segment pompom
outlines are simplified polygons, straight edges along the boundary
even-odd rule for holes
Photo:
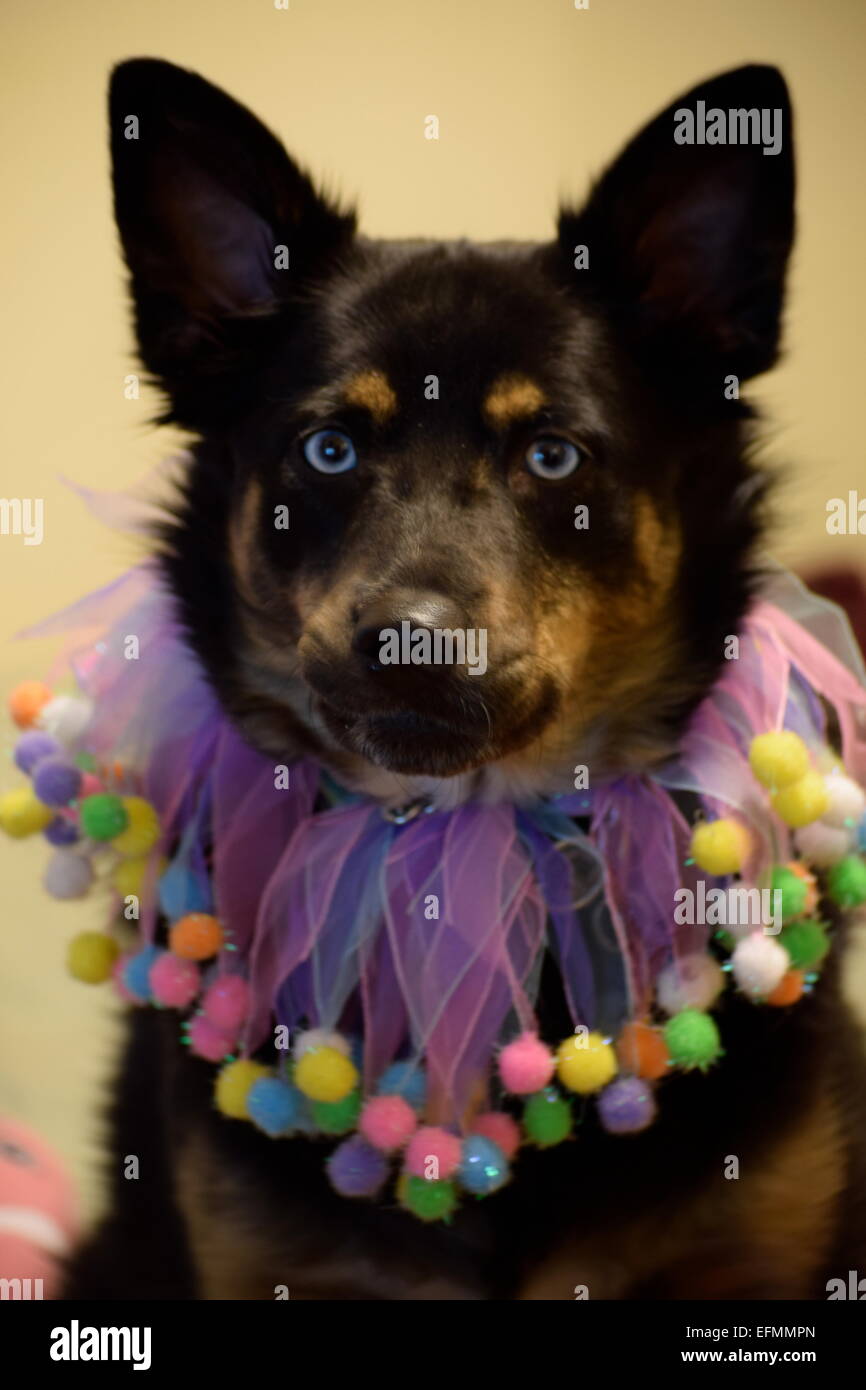
[[[570,1036],[563,1041],[557,1050],[557,1077],[566,1089],[586,1096],[601,1089],[616,1075],[617,1069],[616,1053],[610,1041],[597,1032]]]
[[[821,821],[816,822],[798,830],[795,836],[796,847],[806,862],[818,868],[828,868],[843,859],[851,851],[852,837],[848,831],[835,829]]]
[[[163,953],[162,949],[154,945],[147,945],[130,956],[123,967],[122,978],[124,986],[134,998],[140,1002],[151,1002],[152,998],[150,982],[150,972],[159,957]]]
[[[725,983],[724,975],[718,962],[707,953],[697,953],[673,962],[662,971],[656,983],[656,998],[660,1009],[668,1015],[676,1014],[687,1007],[705,1011],[711,1008],[723,990]]]
[[[822,823],[837,829],[846,829],[852,832],[856,827],[866,808],[866,796],[858,784],[850,778],[842,774],[831,774],[825,778],[825,784],[828,794],[828,806],[821,818]]]
[[[205,884],[181,862],[175,862],[168,865],[159,882],[159,900],[161,911],[169,920],[174,921],[186,915],[201,912],[209,912],[213,904],[209,891]]]
[[[56,815],[44,829],[43,834],[47,842],[55,847],[68,847],[80,841],[80,834],[77,824],[71,817],[64,815]]]
[[[748,831],[740,822],[727,818],[699,824],[695,828],[691,837],[690,851],[691,857],[699,868],[715,876],[723,876],[740,871],[750,851],[751,841]]]
[[[54,818],[53,810],[40,802],[29,785],[15,788],[0,796],[0,828],[11,837],[17,839],[24,838],[45,829]]]
[[[800,780],[809,770],[810,764],[808,750],[803,740],[795,733],[788,731],[764,733],[753,738],[749,751],[749,762],[755,777],[766,787],[773,791],[786,787]]]
[[[53,698],[53,693],[48,686],[39,681],[23,681],[13,689],[8,700],[8,707],[12,718],[18,727],[25,729],[31,727],[42,709]]]
[[[43,758],[36,766],[33,773],[33,790],[38,799],[46,805],[55,808],[66,806],[78,796],[81,787],[82,775],[80,770],[71,759],[62,754]]]
[[[313,1102],[311,1106],[313,1123],[317,1131],[330,1135],[342,1135],[357,1128],[362,1103],[360,1090],[355,1090],[338,1102]]]
[[[793,829],[800,829],[822,817],[829,805],[829,798],[824,778],[817,771],[809,771],[798,781],[772,795],[771,800],[774,809],[784,823]]]
[[[756,930],[738,943],[731,958],[733,976],[740,991],[752,1000],[760,1000],[772,993],[784,976],[790,965],[789,957],[776,938]]]
[[[497,1144],[485,1136],[476,1133],[470,1135],[463,1141],[457,1177],[463,1188],[478,1196],[484,1196],[499,1190],[510,1178],[509,1167],[504,1154]]]
[[[461,1159],[461,1142],[457,1136],[438,1126],[423,1126],[413,1134],[406,1148],[404,1165],[407,1172],[419,1178],[431,1181],[450,1178],[457,1172]]]
[[[422,1111],[426,1102],[427,1084],[424,1072],[417,1062],[407,1060],[392,1063],[381,1076],[376,1088],[379,1095],[387,1095],[394,1094],[402,1096],[415,1111]]]
[[[300,1091],[311,1100],[334,1103],[343,1099],[358,1086],[360,1078],[357,1070],[349,1058],[333,1047],[322,1047],[307,1052],[297,1060],[294,1072],[294,1081]]]
[[[785,867],[804,884],[806,889],[803,910],[804,914],[808,915],[815,911],[819,900],[818,888],[816,878],[801,861],[793,860]]]
[[[354,1136],[338,1146],[330,1156],[326,1165],[328,1177],[334,1189],[344,1197],[375,1197],[384,1185],[389,1173],[389,1165],[383,1155],[358,1136]]]
[[[188,1007],[198,995],[201,985],[201,976],[198,968],[193,962],[179,958],[171,952],[166,951],[156,959],[150,970],[149,979],[150,989],[155,1002],[167,1007],[183,1009]]]
[[[95,795],[103,794],[105,791],[105,787],[101,779],[93,773],[89,771],[83,771],[79,795],[79,799]]]
[[[158,878],[160,866],[165,864],[165,860],[161,859],[160,864],[152,865],[151,856],[123,860],[116,865],[112,873],[112,884],[119,895],[125,898],[131,896],[142,898],[146,888],[152,892]]]
[[[16,744],[14,752],[14,760],[18,768],[26,774],[30,774],[38,762],[45,758],[52,756],[60,752],[60,746],[55,739],[40,731],[33,730],[24,733]]]
[[[457,1206],[457,1194],[454,1184],[447,1180],[429,1180],[415,1176],[407,1176],[406,1182],[400,1187],[400,1196],[401,1204],[414,1215],[424,1221],[448,1220]]]
[[[839,906],[847,908],[857,906],[866,901],[866,862],[857,855],[851,855],[833,866],[828,875],[828,892],[832,901]]]
[[[598,1099],[599,1118],[603,1128],[613,1134],[637,1133],[648,1127],[656,1117],[656,1106],[652,1090],[644,1080],[636,1077],[627,1077],[615,1081],[602,1091]]]
[[[226,1117],[238,1119],[247,1119],[247,1099],[252,1086],[260,1079],[271,1076],[270,1068],[249,1059],[238,1059],[227,1063],[221,1068],[216,1078],[214,1098],[217,1109]]]
[[[533,1033],[526,1032],[503,1048],[498,1059],[498,1067],[501,1080],[506,1091],[516,1094],[530,1094],[542,1090],[552,1078],[556,1067],[556,1062],[549,1048]]]
[[[94,873],[90,860],[86,856],[68,848],[59,848],[51,855],[43,876],[43,886],[52,897],[59,900],[73,900],[85,896],[93,883]]]
[[[161,826],[157,812],[150,802],[139,796],[124,796],[121,801],[127,817],[127,827],[112,839],[112,848],[122,855],[134,858],[140,858],[149,854],[157,843],[161,835]]]
[[[205,1015],[217,1028],[234,1035],[239,1031],[247,1016],[249,1005],[249,986],[246,980],[239,975],[225,975],[218,978],[208,987],[201,1004]]]
[[[819,965],[829,950],[830,944],[825,925],[819,921],[809,919],[792,923],[783,930],[779,938],[780,944],[788,958],[786,964],[798,969],[808,970]]]
[[[44,703],[38,712],[37,721],[38,726],[67,747],[75,745],[88,727],[93,717],[93,704],[88,698],[80,696],[58,695]]]
[[[769,1005],[780,1007],[786,1007],[799,1001],[804,991],[804,976],[801,970],[790,969],[765,1001]]]
[[[246,1110],[248,1118],[260,1129],[273,1138],[287,1135],[295,1128],[303,1106],[303,1100],[297,1089],[278,1077],[268,1075],[255,1080],[246,1095]]]
[[[685,1010],[668,1020],[664,1028],[664,1035],[673,1063],[686,1069],[705,1069],[717,1059],[721,1052],[719,1034],[712,1016],[696,1010]]]
[[[208,1018],[201,1014],[196,1014],[189,1024],[187,1033],[190,1049],[195,1055],[212,1062],[220,1061],[232,1052],[235,1044],[236,1034],[227,1032],[219,1028]]]
[[[502,1152],[506,1160],[512,1159],[520,1146],[521,1138],[519,1126],[512,1116],[504,1112],[491,1111],[483,1113],[476,1117],[472,1124],[472,1132],[491,1140]]]
[[[351,1054],[351,1047],[347,1038],[337,1032],[323,1028],[305,1030],[295,1038],[292,1048],[293,1056],[298,1059],[308,1052],[313,1052],[323,1048],[329,1048],[337,1051],[349,1058]]]
[[[100,932],[87,931],[76,935],[69,944],[67,954],[67,967],[71,975],[79,981],[96,984],[105,982],[111,977],[112,971],[119,954],[119,949],[115,939]]]
[[[551,1147],[568,1138],[572,1130],[572,1114],[570,1104],[552,1087],[548,1087],[529,1098],[525,1104],[523,1116],[524,1130],[528,1140],[541,1148]]]
[[[616,1042],[616,1051],[622,1069],[649,1080],[656,1080],[668,1074],[670,1059],[669,1050],[660,1032],[645,1022],[635,1021],[624,1026]]]
[[[773,897],[774,912],[776,904],[780,903],[783,924],[800,916],[805,912],[808,893],[808,886],[804,879],[787,866],[777,865],[772,869],[771,880],[771,891],[780,895],[779,899]]]
[[[223,944],[223,932],[219,922],[213,915],[202,913],[191,913],[183,917],[170,928],[169,939],[171,949],[178,957],[198,961],[209,959],[218,953]]]
[[[99,841],[111,840],[126,828],[128,818],[120,797],[110,793],[103,792],[84,797],[80,804],[81,829],[88,838]]]
[[[123,973],[127,964],[134,954],[131,950],[117,955],[111,970],[111,974],[116,992],[119,997],[123,1002],[138,1006],[143,1002],[135,997],[126,987],[123,980]]]
[[[409,1103],[401,1096],[375,1096],[366,1102],[360,1114],[359,1129],[364,1138],[376,1149],[386,1153],[391,1153],[401,1148],[407,1143],[417,1126],[417,1118]]]

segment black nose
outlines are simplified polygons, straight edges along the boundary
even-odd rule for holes
[[[410,636],[414,630],[464,629],[468,626],[466,616],[454,601],[441,593],[403,589],[388,591],[362,609],[357,618],[352,647],[364,658],[369,670],[384,669],[379,659],[387,631],[392,630],[401,636],[403,623],[408,623]]]

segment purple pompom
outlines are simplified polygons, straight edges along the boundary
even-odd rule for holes
[[[386,1181],[389,1171],[389,1165],[387,1159],[359,1136],[355,1135],[341,1143],[328,1159],[327,1169],[330,1182],[337,1192],[346,1197],[371,1197],[377,1194]]]
[[[598,1099],[598,1107],[601,1123],[605,1130],[614,1134],[636,1133],[647,1127],[655,1119],[656,1107],[652,1091],[646,1082],[636,1077],[629,1077],[614,1082],[604,1089]]]
[[[60,749],[56,740],[41,732],[35,730],[26,732],[17,742],[14,753],[14,760],[19,769],[26,774],[31,774],[37,763],[41,760],[58,753]]]
[[[81,786],[82,775],[80,770],[68,757],[58,755],[42,759],[34,769],[33,780],[33,790],[39,801],[48,806],[59,807],[67,805],[77,796]]]
[[[75,822],[66,816],[56,816],[45,829],[43,833],[48,843],[56,847],[65,847],[77,843],[80,838],[79,830]]]

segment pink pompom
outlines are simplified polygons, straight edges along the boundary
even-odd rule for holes
[[[426,1178],[447,1179],[456,1172],[460,1164],[462,1152],[461,1139],[440,1127],[424,1126],[413,1135],[407,1147],[405,1158],[406,1171],[412,1175]]]
[[[358,1127],[361,1134],[375,1149],[388,1153],[403,1147],[415,1130],[417,1123],[417,1116],[405,1099],[397,1094],[372,1097],[363,1107]]]
[[[127,988],[123,978],[123,974],[126,966],[136,953],[128,950],[117,958],[112,968],[112,977],[117,994],[126,1003],[141,1005],[143,1001],[135,995]]]
[[[84,799],[89,796],[102,793],[105,789],[102,780],[94,774],[86,771],[82,776],[77,799],[79,801]]]
[[[220,1061],[233,1051],[234,1037],[220,1030],[206,1017],[202,1014],[196,1016],[189,1025],[189,1040],[191,1051],[196,1055],[213,1062]]]
[[[226,1033],[235,1034],[239,1031],[247,1015],[249,1004],[249,987],[245,979],[239,975],[226,975],[214,980],[204,995],[202,1006],[205,1015],[216,1028]]]
[[[665,1013],[672,1016],[686,1009],[695,1009],[705,1013],[712,1008],[725,985],[725,977],[718,962],[707,953],[683,956],[663,969],[656,982],[656,998],[659,1008]]]
[[[498,1063],[501,1080],[506,1090],[515,1094],[530,1094],[541,1090],[551,1081],[555,1068],[555,1060],[550,1050],[535,1034],[527,1032],[505,1046],[499,1056]]]
[[[511,1116],[504,1112],[494,1112],[490,1111],[478,1116],[472,1124],[472,1132],[484,1136],[499,1147],[506,1159],[511,1159],[519,1147],[521,1138],[519,1126]]]
[[[189,1006],[199,993],[201,978],[199,968],[194,962],[174,956],[171,952],[167,951],[157,958],[149,973],[149,982],[155,1001],[168,1007],[185,1008]]]

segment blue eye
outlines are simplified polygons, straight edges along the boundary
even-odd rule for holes
[[[303,452],[306,459],[318,472],[329,474],[339,474],[351,469],[357,464],[357,455],[351,439],[343,432],[333,429],[322,429],[307,437],[303,442]]]
[[[564,478],[575,472],[581,460],[581,451],[569,441],[552,436],[539,438],[531,443],[525,454],[525,462],[530,472],[545,480],[555,480]]]

